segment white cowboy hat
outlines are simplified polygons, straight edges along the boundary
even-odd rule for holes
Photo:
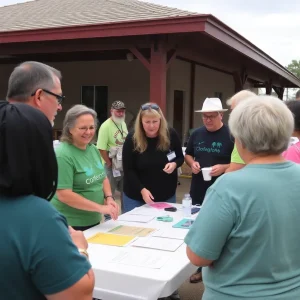
[[[204,102],[201,110],[197,110],[194,112],[224,112],[228,110],[229,109],[223,109],[221,101],[219,98],[206,98]]]

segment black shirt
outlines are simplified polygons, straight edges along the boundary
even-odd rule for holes
[[[219,130],[212,132],[208,131],[205,126],[197,129],[193,132],[189,140],[186,150],[186,154],[191,156],[199,163],[201,168],[205,167],[209,167],[213,166],[217,164],[230,164],[231,155],[234,145],[234,141],[230,134],[228,126],[224,125]],[[215,182],[218,177],[212,177],[212,181],[204,181],[203,176],[201,171],[197,174],[192,174],[192,180],[190,192],[193,202],[193,204],[202,204],[206,192],[209,187]]]
[[[147,138],[148,145],[146,150],[142,154],[134,150],[133,133],[128,134],[128,135],[123,146],[123,153],[122,157],[123,161],[124,181],[123,190],[126,196],[135,200],[144,201],[141,194],[141,190],[144,188],[148,189],[152,194],[155,202],[165,201],[172,197],[176,192],[178,176],[177,173],[177,168],[182,165],[184,160],[180,141],[177,134],[173,128],[169,129],[170,135],[170,149],[166,151],[161,151],[157,149],[158,138]],[[165,165],[170,162],[175,162],[178,167],[170,174],[168,174],[163,171]],[[167,155],[174,151],[176,156],[176,157],[169,162]]]

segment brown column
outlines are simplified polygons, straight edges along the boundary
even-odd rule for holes
[[[176,49],[170,49],[168,53],[168,51],[165,43],[158,36],[151,45],[151,49],[150,61],[135,47],[130,48],[130,50],[149,71],[150,73],[150,101],[158,104],[162,110],[165,115],[166,111],[166,81],[167,71],[173,61],[176,57]]]
[[[235,85],[235,93],[236,93],[244,89],[244,85],[246,82],[248,78],[248,73],[247,75],[246,69],[242,69],[242,71],[240,72],[235,72],[232,74],[234,79]]]
[[[283,100],[284,88],[282,87],[274,87],[276,86],[273,87],[274,90],[277,94],[279,99]]]
[[[265,81],[266,91],[266,95],[271,95],[272,91],[272,81],[271,80],[266,82]]]
[[[158,42],[153,43],[151,47],[150,68],[150,101],[158,104],[162,110],[165,115],[166,111],[166,87],[167,65],[167,52],[165,47],[161,41],[156,41]]]

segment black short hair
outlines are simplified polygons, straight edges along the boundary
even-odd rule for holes
[[[27,195],[34,195],[49,200],[53,197],[56,191],[57,183],[57,175],[58,169],[52,141],[52,127],[46,116],[40,111],[26,104],[20,103],[11,104],[5,101],[0,101],[0,195],[12,197]]]
[[[287,107],[290,109],[294,116],[295,128],[295,130],[300,131],[300,101],[298,100],[291,100],[286,102]]]

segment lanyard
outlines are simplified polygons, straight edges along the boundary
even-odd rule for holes
[[[116,123],[112,120],[115,125],[121,134],[122,138],[125,136],[123,136],[124,130],[122,129],[122,125],[121,124],[121,129],[118,127]]]

